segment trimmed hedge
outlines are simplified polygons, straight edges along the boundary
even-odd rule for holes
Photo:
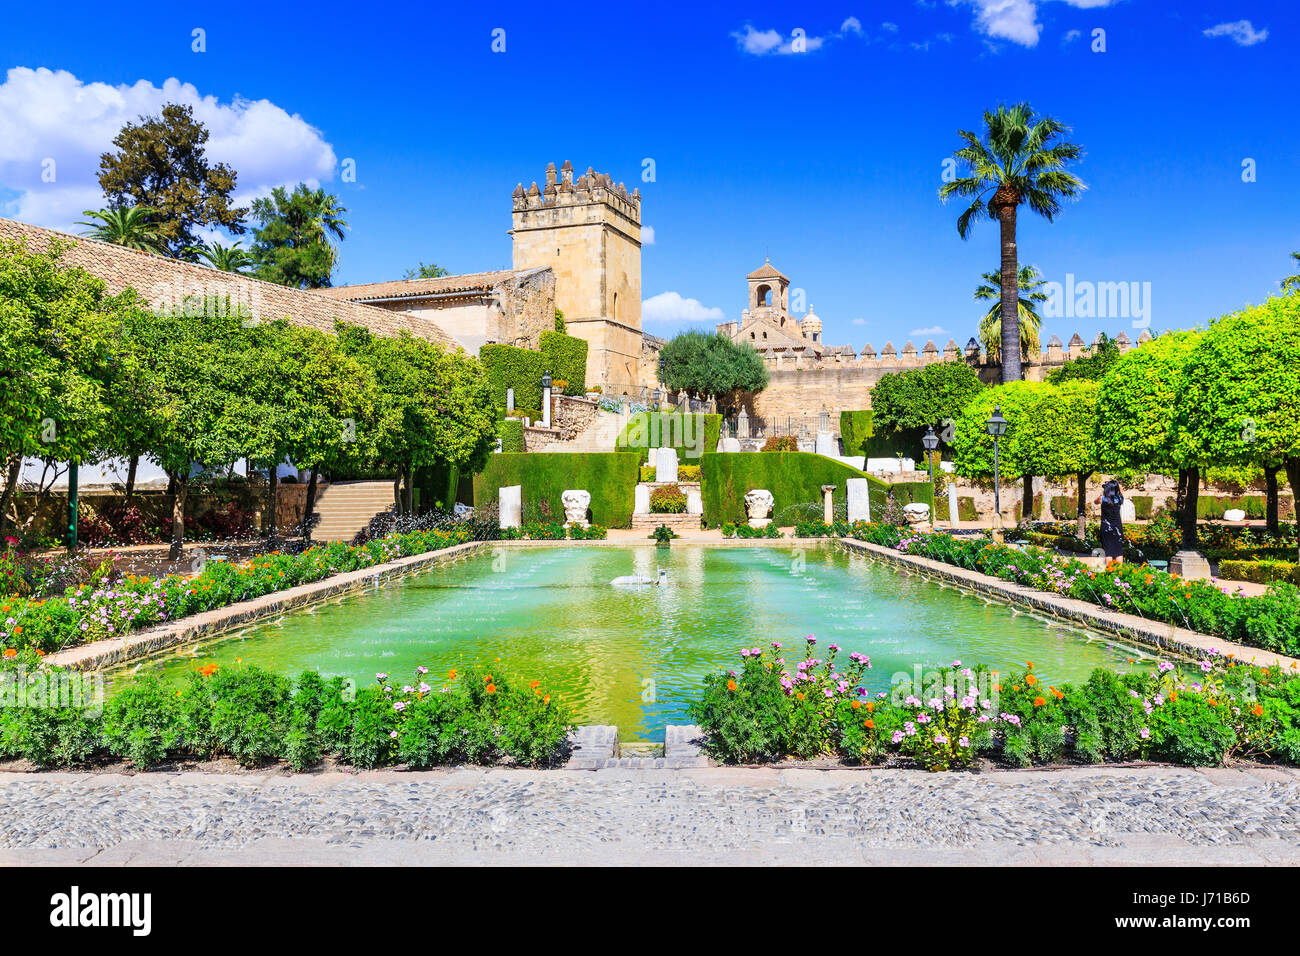
[[[516,419],[505,419],[500,422],[499,433],[502,443],[502,453],[521,453],[525,451],[523,421]]]
[[[678,450],[680,460],[699,463],[703,454],[714,452],[720,440],[722,416],[717,414],[670,412],[642,412],[632,415],[616,440],[615,451],[639,453],[639,462],[647,462],[649,447],[670,447]],[[694,419],[690,429],[691,444],[695,444],[702,431],[703,441],[696,449],[688,447],[686,415]]]
[[[874,434],[873,421],[873,414],[871,410],[859,410],[855,411],[842,411],[840,418],[840,431],[844,456],[855,456],[859,454],[866,454],[865,447]]]
[[[870,503],[873,515],[883,509],[891,486],[899,506],[918,501],[932,504],[931,486],[926,482],[889,484],[833,459],[811,453],[795,452],[762,453],[721,453],[705,456],[701,461],[704,520],[709,527],[718,527],[725,522],[744,523],[748,520],[743,497],[749,490],[766,489],[774,496],[773,517],[792,525],[807,515],[782,514],[785,510],[798,505],[812,505],[819,515],[823,500],[821,485],[836,484],[836,502],[847,501],[846,480],[850,478],[868,478]]]
[[[1139,495],[1134,495],[1129,499],[1133,501],[1136,520],[1150,520],[1154,511],[1154,498],[1151,496]]]
[[[1270,584],[1277,581],[1286,581],[1300,586],[1300,563],[1278,560],[1224,560],[1219,565],[1219,577],[1224,579],[1251,582],[1261,584]]]
[[[480,349],[479,357],[484,366],[497,404],[503,410],[506,406],[507,390],[514,388],[515,408],[540,409],[542,404],[541,379],[546,369],[546,357],[540,352],[504,344],[485,344]]]
[[[874,429],[872,410],[841,411],[840,430],[844,456],[864,455],[869,458],[892,458],[900,454],[919,460],[923,458],[924,451],[921,441],[925,429],[908,429],[877,434]]]
[[[474,503],[476,508],[497,504],[501,487],[520,485],[525,506],[540,501],[548,501],[553,517],[563,518],[562,492],[571,489],[583,489],[591,494],[591,521],[606,527],[630,528],[634,502],[634,489],[639,477],[639,463],[633,455],[610,453],[504,453],[492,455],[485,469],[474,478]]]
[[[548,368],[553,379],[560,379],[568,382],[563,394],[576,396],[584,394],[587,363],[588,345],[586,340],[557,331],[548,330],[541,333],[539,337],[540,352],[544,357],[544,372]]]

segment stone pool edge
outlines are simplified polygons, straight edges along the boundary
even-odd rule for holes
[[[1077,623],[1082,623],[1138,644],[1193,658],[1203,658],[1211,649],[1242,662],[1263,666],[1279,665],[1285,668],[1300,668],[1300,660],[1287,656],[1129,614],[1105,609],[1091,603],[1012,583],[978,572],[915,555],[904,554],[886,547],[854,539],[836,538],[837,546],[933,576],[967,589],[988,594]]]

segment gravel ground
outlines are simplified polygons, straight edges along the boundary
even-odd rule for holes
[[[939,774],[902,770],[707,769],[668,771],[536,771],[464,769],[420,773],[218,774],[16,774],[0,781],[0,864],[13,865],[66,864],[481,864],[982,863],[1233,864],[1300,863],[1300,772],[1265,768],[1205,770],[1143,767]]]

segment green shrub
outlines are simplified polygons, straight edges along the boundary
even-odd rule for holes
[[[639,454],[641,464],[647,463],[650,448],[670,447],[678,451],[680,461],[698,463],[702,456],[715,452],[720,438],[722,416],[715,414],[674,412],[640,412],[632,415],[615,441],[615,451]]]
[[[840,430],[843,452],[845,456],[867,455],[867,444],[873,435],[873,413],[869,410],[858,410],[856,411],[842,411],[840,417]]]
[[[1222,560],[1218,567],[1219,577],[1230,580],[1244,581],[1262,584],[1268,584],[1278,581],[1284,581],[1300,585],[1300,563],[1280,560]]]
[[[181,697],[185,738],[201,753],[209,757],[226,752],[243,766],[252,767],[279,755],[290,718],[291,684],[286,678],[252,665],[195,673]]]
[[[101,718],[86,708],[57,706],[0,706],[0,757],[27,759],[41,768],[74,767],[87,763],[100,747]]]
[[[516,412],[523,408],[540,410],[542,403],[541,379],[546,369],[547,358],[540,352],[504,344],[486,344],[480,347],[479,355],[491,386],[494,399],[499,409],[506,409],[507,391],[513,387]]]
[[[183,743],[183,729],[175,690],[164,686],[155,674],[144,673],[138,676],[107,701],[104,712],[103,733],[105,742],[112,751],[128,758],[137,767],[145,769],[163,760]]]
[[[676,483],[657,486],[652,489],[649,498],[650,512],[657,514],[681,514],[686,512],[687,500],[685,493],[681,491]]]
[[[1151,519],[1154,508],[1154,499],[1152,496],[1140,495],[1135,495],[1130,497],[1134,505],[1134,511],[1136,519],[1145,521]]]
[[[543,363],[550,372],[552,379],[565,381],[564,394],[574,396],[583,395],[585,390],[588,344],[586,340],[565,334],[562,330],[540,332],[539,348],[543,358]]]
[[[767,439],[761,449],[762,452],[799,452],[798,441],[795,436],[772,436]]]
[[[973,497],[969,496],[959,496],[958,501],[958,517],[960,521],[976,521],[980,517]]]
[[[475,508],[490,507],[498,502],[500,487],[521,485],[525,501],[546,503],[552,514],[563,515],[562,493],[569,489],[584,489],[591,494],[591,520],[606,527],[621,528],[630,527],[639,468],[635,455],[611,453],[503,453],[490,456],[484,470],[473,479]]]
[[[525,451],[524,428],[522,420],[518,419],[505,419],[500,422],[499,433],[503,453],[521,453]]]

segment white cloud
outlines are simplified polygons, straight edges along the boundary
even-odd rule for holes
[[[1038,43],[1042,27],[1037,21],[1038,5],[1048,0],[948,0],[950,7],[965,4],[975,8],[975,25],[978,31],[990,37],[1005,39],[1026,47],[1035,47]],[[1117,0],[1063,0],[1067,5],[1079,9],[1090,9],[1108,6]]]
[[[651,226],[643,224],[641,228],[641,241],[643,246],[648,245],[653,245],[655,242],[655,229]]]
[[[1221,23],[1202,32],[1205,37],[1218,37],[1227,36],[1239,46],[1251,46],[1265,41],[1268,36],[1268,29],[1264,28],[1257,31],[1250,20],[1245,19],[1237,21]]]
[[[857,326],[862,326],[866,324],[866,320],[863,318],[854,318],[851,322],[852,325]]]
[[[723,309],[705,306],[697,299],[683,297],[675,291],[665,291],[642,302],[642,321],[662,322],[681,321],[717,321],[725,318]]]
[[[75,230],[84,210],[104,205],[97,179],[100,153],[113,150],[111,141],[125,123],[137,121],[140,115],[156,115],[167,102],[188,105],[211,134],[205,148],[210,163],[227,162],[238,174],[236,201],[239,206],[279,185],[293,185],[302,180],[314,187],[334,177],[336,153],[317,128],[269,101],[237,98],[223,105],[215,96],[202,96],[194,86],[169,77],[160,88],[143,79],[131,85],[83,81],[66,71],[12,67],[0,87],[0,190],[13,190],[19,196],[0,206],[0,214],[43,226]],[[55,181],[42,181],[43,161],[54,160]]]
[[[924,336],[928,337],[949,334],[949,330],[937,325],[929,327],[914,329],[909,332],[909,336],[916,337]]]
[[[896,33],[900,30],[897,24],[890,22],[882,22],[880,25],[882,29],[892,33]]]
[[[1078,39],[1081,35],[1081,31],[1077,29],[1072,29],[1063,34],[1061,41],[1062,45],[1067,45]]]
[[[824,36],[810,35],[802,28],[793,28],[788,36],[775,29],[760,30],[748,23],[740,30],[734,32],[730,35],[736,39],[738,47],[745,53],[758,56],[773,54],[783,55],[799,52],[811,52],[819,49],[829,40],[841,39],[850,35],[864,36],[861,23],[855,16],[849,16],[841,23],[839,30]],[[797,51],[794,45],[796,35],[802,40],[803,48]]]

